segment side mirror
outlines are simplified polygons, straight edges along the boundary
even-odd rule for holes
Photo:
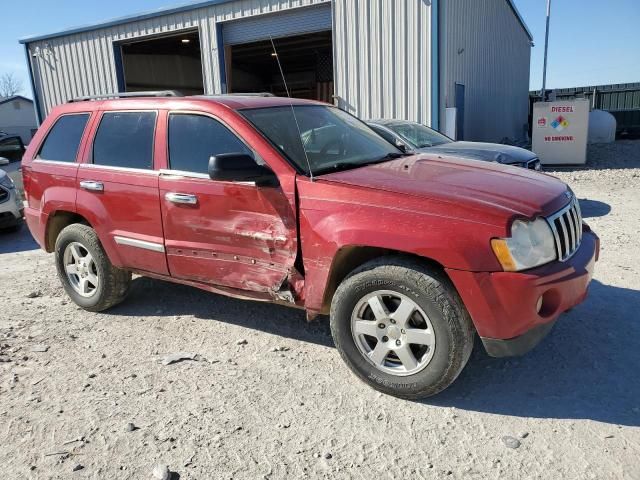
[[[225,154],[221,154],[210,157],[208,169],[209,175],[212,180],[235,182],[253,182],[259,186],[276,186],[279,184],[276,175],[269,168],[257,164],[251,155],[244,153],[229,153]]]
[[[396,139],[394,143],[397,148],[404,153],[408,153],[408,150],[406,144],[404,144],[401,140],[397,139]]]
[[[0,157],[0,166],[5,166],[10,164],[10,162],[7,158],[3,157]]]

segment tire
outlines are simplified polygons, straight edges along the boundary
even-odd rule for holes
[[[58,276],[68,296],[79,306],[88,311],[97,312],[111,308],[124,300],[128,292],[131,280],[131,272],[113,266],[109,260],[95,232],[91,227],[81,224],[73,224],[64,228],[57,237],[55,247],[55,257]]]
[[[410,258],[398,257],[384,257],[365,264],[350,274],[339,286],[332,300],[330,319],[332,335],[336,346],[344,361],[357,376],[375,389],[387,394],[406,399],[417,399],[435,395],[449,386],[458,376],[466,364],[472,352],[475,332],[472,322],[456,290],[443,272]],[[389,353],[383,354],[388,347]]]

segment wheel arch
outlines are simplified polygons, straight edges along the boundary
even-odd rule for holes
[[[387,256],[388,257],[400,257],[414,260],[430,268],[437,270],[447,276],[444,266],[436,260],[413,253],[392,249],[368,246],[364,245],[348,245],[340,248],[336,253],[331,264],[326,284],[324,290],[321,313],[325,314],[329,311],[333,297],[340,283],[353,271],[370,261]]]
[[[62,230],[69,225],[78,223],[86,225],[93,228],[87,219],[78,213],[64,210],[58,210],[49,215],[45,231],[45,251],[51,253],[54,251],[57,238]]]

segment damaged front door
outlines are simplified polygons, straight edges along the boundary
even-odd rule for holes
[[[280,187],[259,187],[252,184],[214,181],[207,176],[209,156],[225,153],[252,152],[228,127],[210,116],[190,113],[170,113],[168,120],[168,170],[161,171],[160,189],[166,253],[170,272],[174,277],[258,292],[271,292],[279,289],[293,267],[296,251],[296,225],[294,213]]]

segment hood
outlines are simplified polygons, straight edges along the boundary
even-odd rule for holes
[[[569,202],[568,187],[563,182],[552,176],[521,168],[465,159],[443,158],[431,155],[420,154],[387,162],[320,176],[322,180],[420,197],[440,202],[451,203],[479,211],[511,217],[515,215],[530,217],[537,215],[548,215],[558,210]]]
[[[529,161],[536,158],[536,154],[528,150],[518,147],[507,145],[489,143],[473,142],[466,142],[460,141],[432,147],[428,147],[420,150],[421,152],[430,153],[435,153],[486,161],[496,162],[506,164],[521,163]]]

